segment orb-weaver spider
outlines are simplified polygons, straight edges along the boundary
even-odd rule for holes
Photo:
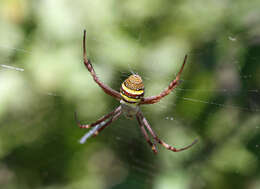
[[[175,79],[171,82],[167,88],[158,95],[149,97],[144,97],[144,86],[140,75],[134,74],[127,78],[121,85],[120,92],[116,91],[109,87],[99,80],[89,59],[87,59],[86,52],[86,30],[84,30],[83,41],[83,57],[84,63],[86,67],[91,74],[94,80],[101,88],[105,93],[115,98],[122,104],[113,111],[102,117],[95,122],[91,124],[82,124],[79,122],[75,112],[75,118],[77,122],[79,127],[86,129],[95,127],[87,133],[81,138],[80,143],[84,143],[89,137],[98,135],[101,131],[114,121],[123,113],[127,118],[131,118],[136,117],[142,132],[147,142],[151,147],[154,153],[157,153],[156,143],[152,142],[146,130],[147,129],[152,136],[155,141],[160,144],[167,149],[175,152],[179,152],[187,149],[193,146],[197,141],[197,139],[193,141],[190,145],[179,149],[169,145],[160,139],[155,133],[144,116],[140,109],[140,105],[147,104],[151,104],[159,102],[162,98],[169,94],[172,90],[178,86],[181,74],[185,65],[187,58],[187,54],[185,57],[182,66]]]

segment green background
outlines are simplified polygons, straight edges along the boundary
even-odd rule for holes
[[[64,0],[1,0],[0,5],[0,187],[6,189],[79,189],[83,188],[100,189],[137,189],[141,188],[164,189],[222,189],[235,188],[260,189],[260,95],[260,0],[228,0],[122,0],[80,0],[76,1]],[[133,72],[140,74],[144,81],[147,96],[158,94],[175,78],[185,55],[189,55],[188,61],[183,73],[181,85],[172,93],[157,104],[142,107],[143,112],[157,134],[168,143],[180,147],[192,142],[195,138],[199,138],[199,143],[187,151],[176,153],[167,150],[159,146],[159,155],[154,155],[142,135],[136,120],[128,120],[122,116],[96,137],[89,139],[84,145],[78,144],[79,139],[88,131],[78,128],[74,119],[74,110],[85,123],[90,123],[119,106],[118,101],[108,96],[99,88],[83,65],[82,52],[83,29],[87,29],[87,53],[100,79],[113,88],[118,90],[122,82]]]

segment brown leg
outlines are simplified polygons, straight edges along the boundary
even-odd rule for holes
[[[86,30],[84,30],[83,43],[83,53],[84,63],[86,67],[91,74],[95,82],[101,87],[104,92],[117,99],[117,100],[121,100],[121,97],[119,92],[114,90],[106,85],[102,82],[100,81],[95,72],[91,63],[87,58],[86,53],[86,47],[85,43],[86,39]]]
[[[96,136],[104,129],[114,121],[118,119],[122,112],[121,111],[121,110],[115,114],[110,120],[105,123],[107,124],[105,124],[101,127],[95,132],[94,136]]]
[[[145,129],[143,122],[142,122],[140,117],[138,113],[136,116],[137,119],[142,132],[147,142],[151,147],[154,153],[157,154],[158,152],[156,146],[156,144],[152,143],[148,135],[148,134]]]
[[[86,142],[87,139],[93,136],[97,136],[100,132],[118,118],[121,114],[121,110],[120,110],[111,116],[113,117],[107,121],[108,122],[104,121],[103,121],[97,124],[80,139],[80,143],[82,144]]]
[[[121,111],[121,106],[118,107],[113,111],[102,117],[95,122],[91,124],[81,124],[79,120],[77,119],[77,115],[75,111],[75,120],[76,120],[79,127],[85,129],[87,129],[95,126],[100,123],[104,121],[119,111]]]
[[[182,65],[182,66],[175,79],[176,80],[173,80],[165,90],[158,95],[156,96],[154,96],[143,98],[139,104],[151,104],[159,102],[162,98],[169,94],[172,90],[178,86],[179,84],[180,77],[184,67],[187,59],[187,55],[186,54]]]
[[[169,150],[176,152],[179,152],[187,149],[191,147],[199,141],[196,138],[190,145],[184,146],[186,147],[180,148],[178,149],[174,147],[169,145],[160,139],[158,137],[154,132],[150,126],[148,122],[145,117],[141,114],[140,115],[141,119],[144,124],[155,140],[163,146]]]

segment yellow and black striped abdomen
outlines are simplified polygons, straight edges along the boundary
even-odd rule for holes
[[[141,99],[144,95],[144,86],[141,77],[138,75],[134,74],[129,77],[123,82],[121,86],[120,93],[122,97],[122,98],[125,102],[133,104],[136,103],[140,102]]]

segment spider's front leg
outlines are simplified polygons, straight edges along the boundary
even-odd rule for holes
[[[94,133],[94,136],[96,136],[104,129],[114,121],[118,119],[122,112],[121,109],[119,111],[115,113],[109,121],[108,121]]]
[[[160,139],[158,137],[154,132],[146,119],[140,111],[140,114],[137,115],[141,117],[140,118],[143,123],[151,134],[156,141],[164,147],[169,150],[176,152],[178,152],[188,149],[198,142],[198,141],[196,138],[190,145],[184,146],[186,147],[180,148],[178,149],[174,147],[169,145]]]
[[[109,118],[110,117],[120,111],[121,111],[121,106],[120,106],[114,110],[106,115],[104,116],[103,116],[95,122],[90,124],[81,124],[77,117],[76,111],[75,114],[75,119],[77,123],[80,128],[87,129],[93,127]]]
[[[120,92],[116,91],[103,83],[104,82],[101,82],[97,76],[91,63],[90,60],[87,59],[86,50],[86,30],[84,30],[83,43],[83,55],[84,63],[86,67],[91,74],[94,80],[102,89],[105,93],[117,99],[117,100],[121,100]]]
[[[159,102],[162,98],[169,94],[172,90],[178,86],[179,84],[180,77],[183,70],[186,62],[187,60],[187,56],[186,54],[182,65],[182,66],[175,79],[176,80],[173,80],[165,90],[158,95],[157,96],[153,96],[144,98],[143,97],[140,103],[139,103],[140,105],[145,104],[151,104]]]
[[[97,120],[97,121],[91,124],[81,124],[79,120],[78,120],[75,112],[75,118],[79,127],[84,129],[94,127],[94,128],[89,131],[80,139],[80,143],[85,143],[87,139],[93,136],[99,135],[97,134],[103,130],[103,129],[109,125],[120,116],[121,112],[121,106],[120,106],[113,111]],[[109,119],[108,121],[106,120]]]
[[[151,147],[154,153],[157,154],[158,152],[156,146],[156,144],[152,143],[147,132],[146,131],[143,123],[138,114],[137,112],[136,117],[137,119],[142,132],[147,142]]]

